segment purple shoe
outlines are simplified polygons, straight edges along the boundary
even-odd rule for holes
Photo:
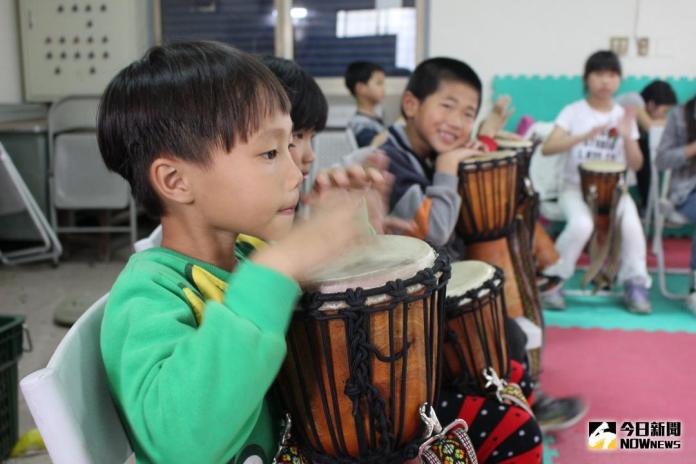
[[[648,290],[642,282],[632,281],[626,281],[624,284],[624,301],[630,312],[637,314],[650,314],[652,310]]]

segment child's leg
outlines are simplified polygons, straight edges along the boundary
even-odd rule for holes
[[[638,211],[634,201],[628,194],[624,194],[619,203],[617,212],[621,218],[621,263],[618,275],[618,279],[619,283],[630,281],[649,287],[652,282],[647,270],[646,251],[646,242]]]
[[[678,211],[688,219],[692,224],[696,224],[696,191],[692,191],[687,197],[685,201],[678,207]],[[692,245],[690,267],[691,271],[696,270],[696,229],[692,238]]]
[[[593,219],[590,211],[583,199],[579,187],[563,190],[559,199],[559,205],[567,221],[566,226],[556,241],[555,245],[560,255],[558,262],[546,269],[543,273],[553,276],[558,276],[564,279],[568,279],[573,275],[577,261],[591,236],[594,229]]]

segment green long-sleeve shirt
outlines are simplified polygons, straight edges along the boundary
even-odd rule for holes
[[[164,248],[155,248],[133,255],[118,278],[110,294],[102,326],[101,350],[112,393],[125,423],[138,463],[241,463],[251,455],[259,455],[264,463],[272,461],[279,436],[279,423],[266,396],[286,354],[285,333],[300,290],[294,281],[270,269],[242,260],[231,273]]]

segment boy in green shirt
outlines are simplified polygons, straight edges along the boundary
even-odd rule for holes
[[[313,218],[301,223],[294,222],[302,175],[289,154],[292,127],[287,94],[271,72],[250,55],[220,44],[199,41],[152,48],[144,57],[122,70],[108,86],[102,98],[98,119],[98,141],[106,165],[129,181],[133,192],[149,213],[161,217],[163,232],[162,246],[133,255],[113,286],[102,325],[101,350],[110,386],[139,463],[242,463],[249,459],[272,462],[279,434],[278,413],[266,396],[286,354],[285,335],[300,290],[297,283],[362,239],[365,228],[360,223],[361,192],[331,189],[313,202]],[[240,233],[274,243],[248,256],[235,242]]]

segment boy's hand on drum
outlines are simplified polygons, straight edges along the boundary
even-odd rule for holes
[[[436,172],[440,172],[456,176],[458,175],[459,164],[463,161],[469,158],[486,154],[483,150],[472,148],[463,147],[444,153],[442,153],[437,156],[435,168]]]
[[[361,165],[353,165],[346,167],[338,167],[323,171],[318,174],[312,193],[306,201],[311,204],[314,197],[331,188],[344,188],[354,190],[362,190],[365,195],[369,222],[377,233],[381,234],[386,233],[409,234],[413,231],[415,224],[395,217],[388,216],[389,197],[393,185],[394,177],[388,170],[389,159],[383,151],[377,150],[365,158]]]
[[[372,233],[365,222],[364,192],[341,189],[329,189],[313,200],[311,217],[306,220],[298,220],[292,230],[282,239],[254,253],[252,261],[280,272],[299,282],[304,282],[318,270],[352,248],[366,242]]]

